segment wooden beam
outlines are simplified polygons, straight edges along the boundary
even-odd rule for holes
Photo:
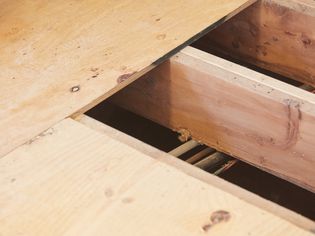
[[[309,0],[261,0],[210,33],[196,44],[197,47],[207,51],[229,56],[246,63],[251,63],[258,66],[293,79],[315,86],[315,1]]]
[[[248,162],[310,190],[315,192],[315,177],[314,173],[315,159],[315,95],[311,93],[238,65],[193,48],[188,47],[167,62],[160,66],[113,97],[115,102],[128,109],[174,130],[185,130],[194,138],[216,149]]]
[[[23,145],[0,160],[0,206],[0,226],[2,235],[43,235],[47,236],[108,235],[118,236],[133,235],[145,236],[152,235],[196,236],[206,234],[217,236],[232,234],[237,236],[246,235],[278,235],[299,236],[313,235],[314,223],[294,213],[266,201],[266,205],[273,205],[275,214],[263,209],[264,205],[256,205],[260,198],[207,173],[207,182],[186,173],[193,172],[197,175],[203,176],[204,172],[186,163],[184,172],[179,169],[183,162],[173,157],[129,137],[111,128],[101,124],[92,124],[98,131],[94,130],[83,124],[67,118],[44,133],[31,143]],[[245,200],[222,189],[220,185],[234,186],[236,193],[244,191],[255,203],[251,204]],[[285,219],[278,216],[281,211],[286,211]],[[168,164],[169,159],[175,166]],[[304,223],[304,227],[298,225]],[[285,220],[290,217],[291,221]]]
[[[21,0],[2,0],[0,4],[0,67],[1,75],[0,98],[0,157],[67,117],[85,112],[120,89],[130,83],[155,66],[187,45],[251,4],[255,0],[213,0],[193,2],[189,0],[159,1],[138,0],[132,2],[128,0],[115,1],[89,0],[82,1],[72,0],[63,1]]]

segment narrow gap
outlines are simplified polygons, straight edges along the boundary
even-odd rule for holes
[[[315,220],[315,208],[311,207],[315,205],[315,198],[314,194],[293,184],[270,174],[248,164],[240,161],[233,162],[234,159],[224,154],[219,153],[212,149],[204,145],[196,145],[189,149],[182,154],[177,152],[179,158],[203,169],[211,173],[215,173],[224,179],[262,197],[294,211],[312,220]],[[178,133],[175,132],[158,124],[110,103],[109,101],[105,101],[87,112],[87,115],[105,124],[115,128],[144,142],[165,152],[169,152],[179,147],[184,144],[178,138]],[[205,157],[213,155],[211,154],[222,155],[218,163],[208,165]]]
[[[167,128],[135,114],[121,108],[111,103],[107,100],[104,101],[86,113],[88,116],[92,117],[97,120],[138,139],[165,152],[168,152],[181,145],[182,144],[177,138],[177,133],[172,131]]]

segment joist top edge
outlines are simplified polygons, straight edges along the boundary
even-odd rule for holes
[[[221,76],[220,79],[229,80],[238,81],[239,85],[248,88],[249,90],[258,92],[270,98],[278,100],[282,99],[284,103],[291,99],[302,104],[301,109],[308,113],[315,114],[315,94],[309,92],[271,77],[260,73],[226,60],[194,48],[192,47],[187,47],[169,60],[171,61],[181,63],[189,67],[196,68],[200,71],[203,71],[214,76],[218,73],[222,73],[226,76]],[[207,66],[212,65],[214,66]]]

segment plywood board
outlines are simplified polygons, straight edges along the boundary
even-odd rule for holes
[[[110,135],[102,134],[70,119],[66,119],[39,136],[31,142],[20,147],[0,160],[0,227],[2,235],[55,235],[182,235],[271,235],[310,235],[312,234],[279,217],[246,202],[218,188],[190,176],[121,142]]]
[[[58,0],[54,1],[42,0],[5,0],[0,2],[0,70],[1,75],[0,98],[0,156],[6,153],[40,133],[59,121],[77,112],[80,113],[106,98],[144,73],[181,47],[229,18],[253,2],[255,0],[240,0],[154,1],[143,0],[139,1],[108,1],[94,0],[80,1],[72,0],[66,1]]]

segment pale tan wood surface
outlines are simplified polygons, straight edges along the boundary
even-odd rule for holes
[[[296,80],[315,86],[315,1],[309,0],[263,0],[257,2],[237,16],[227,22],[219,28],[209,33],[203,40],[199,42],[199,46],[207,50],[215,51],[225,55],[231,56],[241,61],[251,63]]]
[[[23,145],[0,160],[0,227],[2,235],[55,235],[199,235],[245,235],[250,233],[254,235],[309,235],[310,233],[276,216],[250,204],[218,188],[194,178],[115,139],[108,135],[102,134],[70,119],[66,119],[39,136],[33,142]],[[214,217],[216,211],[224,211],[223,218]]]
[[[225,60],[219,58],[191,47],[187,47],[171,59],[114,96],[116,103],[130,110],[175,130],[180,130],[184,129],[196,139],[223,152],[230,154],[310,190],[315,192],[315,95],[311,93]]]
[[[314,231],[315,226],[315,222],[304,217],[274,203],[248,191],[240,187],[230,183],[197,168],[192,168],[192,165],[180,160],[176,158],[171,158],[169,154],[161,151],[137,139],[127,135],[86,115],[81,115],[76,118],[76,120],[92,129],[102,133],[127,145],[143,153],[148,156],[156,159],[171,166],[184,173],[190,176],[233,195],[234,196],[280,217],[300,227],[309,231]]]
[[[0,73],[1,77],[0,96],[0,156],[6,153],[60,121],[76,112],[81,112],[93,106],[127,84],[134,80],[146,71],[155,66],[155,62],[163,57],[175,48],[190,41],[197,34],[208,31],[217,24],[229,18],[255,0],[242,0],[152,1],[145,0],[135,1],[122,0],[116,1],[109,1],[93,0],[81,1],[71,0],[67,1],[59,0],[54,1],[44,0],[5,0],[0,2]]]

